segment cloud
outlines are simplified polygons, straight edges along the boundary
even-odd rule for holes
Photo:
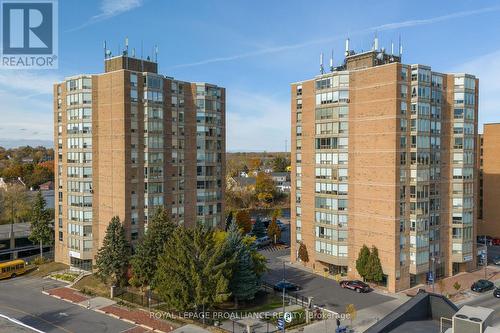
[[[102,0],[100,7],[100,12],[96,15],[92,16],[89,20],[78,26],[66,31],[69,32],[76,31],[88,26],[111,18],[134,9],[138,8],[142,6],[145,0]]]
[[[463,72],[475,75],[479,80],[479,114],[480,132],[482,132],[482,124],[490,122],[499,122],[500,120],[498,110],[500,110],[500,101],[498,97],[500,94],[500,80],[498,79],[500,76],[500,50],[496,50],[496,51],[480,56],[452,69],[453,72]]]
[[[426,19],[409,20],[405,21],[385,24],[374,27],[367,29],[370,31],[379,31],[392,30],[423,25],[427,25],[446,21],[454,19],[486,13],[492,12],[500,10],[499,5],[494,7],[488,7],[475,10],[465,11],[459,12]]]
[[[0,93],[5,93],[12,91],[17,95],[28,97],[45,94],[52,94],[52,88],[54,83],[62,80],[61,76],[54,74],[44,74],[29,72],[18,70],[13,70],[9,71],[0,71]]]
[[[284,98],[266,95],[257,92],[236,90],[228,91],[226,109],[229,110],[239,110],[236,112],[227,112],[226,117],[227,121],[226,126],[227,131],[226,146],[229,151],[283,151],[285,148],[285,140],[288,140],[288,147],[290,147],[290,115],[289,100],[288,95]]]
[[[303,48],[312,45],[331,43],[331,42],[347,37],[344,35],[338,35],[333,37],[313,40],[297,43],[272,47],[259,49],[254,51],[227,56],[211,58],[199,61],[172,66],[171,68],[175,68],[190,67],[220,62],[230,61],[263,55]],[[493,7],[488,7],[475,10],[465,11],[425,19],[411,20],[384,24],[367,28],[349,33],[349,36],[362,35],[370,32],[381,31],[395,30],[403,28],[407,28],[416,26],[432,24],[454,19],[486,13],[500,11],[500,6]]]
[[[17,70],[6,70],[0,72],[0,99],[2,102],[1,111],[2,121],[1,119],[2,128],[0,131],[0,138],[8,138],[12,141],[27,139],[44,140],[52,140],[53,126],[52,99],[52,87],[55,82],[61,81],[61,77],[55,73],[38,71],[36,73]]]

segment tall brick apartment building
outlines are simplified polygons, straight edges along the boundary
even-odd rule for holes
[[[190,226],[200,223],[210,226],[222,224],[225,169],[225,89],[212,84],[184,82],[158,74],[156,62],[129,57],[126,52],[121,56],[105,58],[105,73],[93,75],[77,75],[54,85],[54,137],[57,154],[56,163],[56,221],[55,260],[75,267],[90,269],[94,257],[103,240],[108,223],[113,216],[119,216],[126,228],[127,236],[132,243],[143,235],[148,220],[159,206],[165,206],[176,223]]]
[[[476,207],[478,175],[475,156],[477,152],[478,79],[468,74],[445,74],[432,71],[429,66],[402,64],[400,55],[389,54],[378,48],[378,41],[371,51],[356,54],[346,42],[345,63],[311,79],[293,83],[291,89],[292,164],[291,219],[291,261],[298,261],[298,245],[303,242],[308,252],[310,262],[302,263],[321,274],[341,274],[351,278],[359,278],[355,265],[360,248],[364,245],[377,247],[385,276],[383,282],[389,291],[398,291],[423,282],[430,276],[449,276],[476,267]]]
[[[484,125],[482,134],[479,135],[480,151],[479,158],[480,178],[478,212],[478,235],[487,235],[493,237],[500,238],[500,207],[499,203],[500,193],[500,123],[489,123]]]

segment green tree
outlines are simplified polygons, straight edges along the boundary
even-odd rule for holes
[[[52,241],[53,230],[50,224],[50,212],[46,208],[46,202],[42,195],[40,191],[39,191],[36,196],[29,218],[31,223],[29,239],[34,243],[38,243],[40,248],[40,258],[43,259],[43,244],[47,244]]]
[[[135,254],[131,257],[131,266],[137,286],[138,285],[142,288],[151,284],[156,273],[158,256],[164,251],[166,242],[172,235],[175,229],[175,225],[170,220],[169,215],[165,208],[161,206],[155,213],[148,224],[148,229],[144,236],[137,245]]]
[[[225,230],[228,231],[230,227],[233,222],[233,211],[231,210],[226,218],[226,225]]]
[[[243,210],[239,210],[236,214],[236,223],[238,227],[242,230],[243,234],[245,234],[249,233],[252,229],[252,224],[250,216],[249,211],[245,209],[241,209]]]
[[[239,229],[234,224],[229,230],[227,236],[224,256],[231,264],[231,277],[229,281],[229,288],[237,306],[239,300],[250,300],[254,298],[256,293],[259,289],[259,277],[256,273],[251,247],[243,241],[243,237]]]
[[[309,262],[308,252],[307,249],[306,245],[302,242],[300,242],[298,253],[298,257],[301,261],[305,263]]]
[[[367,268],[368,262],[370,255],[370,249],[365,245],[364,244],[362,248],[361,248],[356,261],[356,268],[360,276],[364,279],[366,278],[367,274]]]
[[[274,172],[286,172],[287,167],[290,165],[290,161],[285,157],[281,156],[275,156],[271,162],[272,167]]]
[[[266,229],[263,221],[259,218],[257,218],[252,230],[255,237],[259,238],[263,237],[267,235]]]
[[[3,221],[11,223],[12,228],[14,223],[21,222],[28,220],[30,212],[31,202],[32,200],[28,194],[25,187],[19,184],[11,184],[7,185],[6,189],[0,189],[1,194],[0,210],[0,214]]]
[[[383,278],[383,272],[380,260],[378,253],[378,249],[374,246],[373,245],[370,255],[368,259],[367,266],[366,279],[369,281],[377,282],[381,282]]]
[[[273,217],[271,222],[268,228],[268,235],[273,241],[276,244],[277,241],[281,239],[281,231],[278,225],[277,224],[277,218]]]
[[[129,262],[130,248],[129,244],[125,236],[125,230],[118,216],[114,216],[111,220],[107,228],[103,243],[96,256],[97,275],[105,283],[110,282],[114,285],[121,281],[126,271]]]
[[[225,301],[229,297],[228,264],[223,255],[223,247],[217,246],[215,241],[213,232],[200,225],[189,229],[182,226],[177,227],[172,236],[167,240],[166,249],[159,257],[157,271],[154,284],[156,290],[169,308],[178,311],[209,309],[219,302]]]

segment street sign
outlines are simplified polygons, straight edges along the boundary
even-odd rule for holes
[[[280,330],[283,330],[284,328],[284,319],[282,318],[278,318],[277,324],[277,328]]]
[[[285,312],[284,316],[284,320],[288,323],[291,323],[293,318],[292,317],[292,313],[290,312]]]

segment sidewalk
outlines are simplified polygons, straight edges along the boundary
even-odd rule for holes
[[[223,321],[220,327],[230,332],[246,332],[247,325],[249,325],[254,333],[260,333],[273,332],[277,330],[276,325],[267,321],[258,318],[259,315],[269,314],[276,313],[281,313],[284,309],[280,307],[269,311],[261,312],[255,314],[255,316],[249,315],[243,318],[237,318],[233,320],[227,320]],[[285,307],[285,312],[290,312],[302,309],[302,307],[297,305],[290,305]]]
[[[114,301],[110,299],[102,297],[90,297],[81,293],[74,289],[67,287],[62,287],[49,290],[42,291],[44,294],[73,303],[91,310],[102,313],[127,322],[134,324],[139,326],[127,331],[127,333],[139,333],[152,331],[157,332],[162,332],[166,333],[174,331],[179,326],[161,319],[156,318],[147,311],[136,308],[127,308],[119,305]],[[190,332],[193,330],[185,331],[186,332]]]
[[[434,286],[434,292],[445,295],[454,302],[464,302],[478,295],[470,290],[471,285],[476,281],[480,279],[485,279],[484,268],[473,272],[466,272],[460,273],[454,276],[445,278],[437,281]],[[497,283],[500,279],[500,267],[496,266],[488,266],[486,279]],[[409,296],[413,296],[417,293],[419,289],[423,289],[429,292],[433,292],[432,285],[424,285],[422,284],[401,292]],[[460,286],[458,291],[454,286],[457,282]]]

